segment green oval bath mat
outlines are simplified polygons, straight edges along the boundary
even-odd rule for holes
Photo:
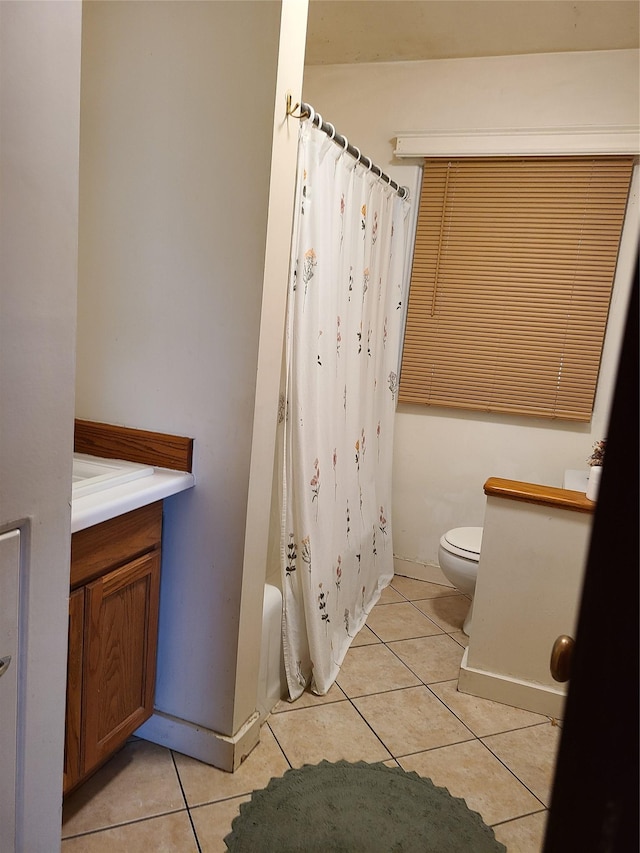
[[[493,832],[465,802],[417,774],[379,763],[324,762],[287,771],[282,777],[271,779],[266,788],[253,792],[250,801],[242,804],[225,843],[232,853],[387,853],[503,853],[507,849],[496,840]]]

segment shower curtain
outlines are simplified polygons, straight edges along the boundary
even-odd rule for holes
[[[332,686],[350,644],[393,575],[391,516],[391,470],[400,342],[404,312],[403,270],[409,205],[384,182],[307,120],[300,127],[295,219],[288,295],[285,374],[286,380],[282,497],[281,558],[283,593],[283,643],[286,675],[292,700],[308,686],[321,696]]]

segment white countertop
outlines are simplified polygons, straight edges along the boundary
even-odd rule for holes
[[[71,505],[71,532],[74,533],[117,516],[191,488],[195,485],[195,479],[193,474],[161,468],[154,468],[152,474],[79,497],[73,498]]]

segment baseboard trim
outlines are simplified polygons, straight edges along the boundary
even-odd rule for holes
[[[230,737],[160,711],[155,711],[152,717],[136,730],[135,735],[141,738],[184,754],[223,770],[230,772],[235,771],[258,743],[260,734],[260,715],[256,710],[234,736]]]
[[[455,588],[445,577],[438,565],[434,565],[422,563],[397,557],[394,557],[394,574],[402,576],[425,581]]]
[[[471,667],[467,663],[469,649],[467,647],[463,655],[459,676],[458,691],[540,714],[559,719],[563,717],[567,691],[562,687],[556,688],[521,680],[501,674],[489,672]]]

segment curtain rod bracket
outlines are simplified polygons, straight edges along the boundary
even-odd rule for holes
[[[291,93],[287,93],[286,98],[286,116],[290,116],[297,119],[303,119],[309,116],[308,112],[302,109],[302,105],[298,102],[292,106],[292,97]],[[297,116],[296,114],[296,110],[301,110]]]

